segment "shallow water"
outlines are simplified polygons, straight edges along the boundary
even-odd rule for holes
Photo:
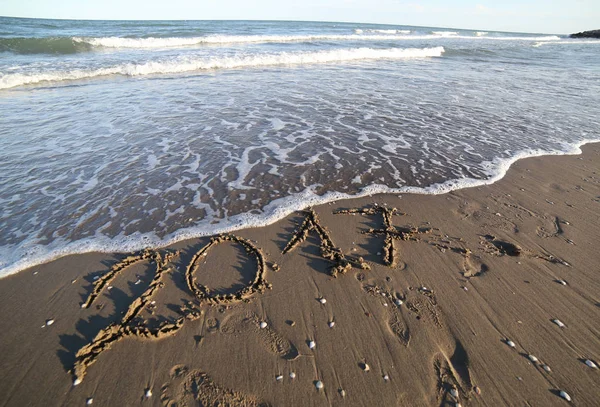
[[[600,41],[571,40],[553,35],[482,32],[416,27],[329,23],[271,22],[99,22],[14,19],[0,18],[0,205],[0,274],[5,275],[64,254],[95,250],[124,251],[159,245],[184,238],[268,223],[306,205],[351,195],[391,191],[438,192],[499,179],[514,159],[529,155],[573,152],[584,140],[600,140]]]

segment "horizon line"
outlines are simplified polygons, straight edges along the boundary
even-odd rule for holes
[[[464,28],[437,26],[423,26],[403,24],[380,23],[368,22],[346,21],[316,20],[305,20],[301,19],[297,20],[281,19],[124,19],[112,19],[78,18],[57,18],[35,17],[7,16],[0,14],[0,18],[28,19],[39,20],[77,21],[131,21],[142,22],[146,21],[153,22],[176,21],[194,21],[198,22],[207,21],[222,22],[229,21],[274,22],[288,22],[325,23],[360,24],[364,24],[386,26],[415,27],[420,28],[438,28],[452,30],[485,31],[497,32],[497,33],[520,34],[563,35],[569,35],[573,33],[557,33],[535,32],[513,31],[494,30],[479,28]]]

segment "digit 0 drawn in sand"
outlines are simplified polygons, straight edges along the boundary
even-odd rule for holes
[[[74,385],[79,384],[83,379],[89,366],[95,362],[103,351],[107,350],[114,344],[125,337],[132,336],[144,339],[160,339],[173,334],[179,330],[183,324],[183,317],[171,323],[163,322],[159,328],[154,330],[142,325],[145,321],[133,324],[141,312],[151,301],[153,295],[163,286],[162,280],[163,274],[171,270],[166,265],[179,253],[166,252],[163,257],[157,250],[148,253],[130,257],[112,267],[104,279],[98,279],[95,283],[95,287],[85,303],[86,307],[92,304],[110,280],[126,268],[143,260],[150,259],[156,263],[156,269],[154,278],[144,293],[132,302],[121,321],[117,323],[112,323],[98,333],[91,343],[81,348],[76,354],[76,361],[71,372],[74,376]]]
[[[265,258],[261,250],[248,240],[234,235],[222,235],[211,238],[209,243],[199,250],[193,257],[185,272],[186,282],[189,289],[197,298],[201,304],[210,304],[215,305],[243,301],[247,302],[252,295],[257,292],[261,293],[271,288],[270,284],[266,282],[265,277],[267,267]],[[206,256],[209,250],[214,246],[224,242],[231,242],[241,245],[247,254],[255,257],[257,269],[253,281],[235,293],[216,295],[212,295],[209,287],[197,283],[193,277],[194,272],[199,268],[199,262],[202,257]],[[189,319],[195,319],[195,313],[189,313]]]
[[[189,370],[186,366],[178,365],[171,368],[169,381],[161,387],[161,401],[163,406],[168,407],[200,406],[213,407],[268,407],[270,404],[259,401],[257,397],[223,387],[213,382],[211,378],[205,373],[199,370]]]
[[[317,215],[311,207],[303,212],[306,216],[303,222],[298,228],[282,252],[285,255],[307,239],[309,232],[315,230],[321,241],[320,247],[322,256],[333,263],[329,273],[334,277],[337,277],[338,273],[344,274],[354,266],[361,269],[368,269],[370,268],[361,257],[356,258],[350,257],[346,257],[341,250],[335,246],[328,232],[320,223]]]
[[[286,360],[292,360],[298,357],[299,353],[296,347],[288,340],[281,335],[269,324],[264,328],[260,328],[261,319],[253,312],[230,315],[225,319],[221,325],[220,332],[226,335],[236,334],[249,331],[258,336],[268,351],[277,355]]]

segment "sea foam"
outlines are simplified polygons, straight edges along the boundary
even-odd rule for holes
[[[281,65],[314,64],[336,62],[346,62],[362,60],[397,59],[440,57],[444,52],[444,47],[434,47],[430,48],[400,48],[380,49],[364,48],[344,49],[310,52],[284,52],[269,54],[244,55],[225,57],[185,57],[172,60],[152,61],[139,64],[130,63],[117,65],[96,69],[79,69],[33,73],[11,73],[0,76],[0,89],[5,89],[25,85],[49,81],[66,81],[92,78],[112,75],[139,76],[155,74],[170,74],[219,69],[227,69]]]
[[[349,194],[332,191],[319,196],[316,192],[317,186],[311,186],[300,192],[272,201],[263,208],[263,213],[259,215],[245,213],[229,217],[227,221],[217,225],[204,224],[179,230],[161,239],[152,233],[137,233],[127,236],[122,235],[112,238],[99,235],[74,242],[58,239],[47,245],[30,245],[24,242],[16,247],[0,247],[0,279],[34,266],[46,263],[68,255],[93,252],[116,253],[125,253],[150,248],[161,248],[183,240],[231,232],[242,229],[266,226],[284,218],[290,214],[308,207],[335,201],[388,193],[408,193],[430,195],[444,194],[455,190],[492,184],[503,178],[512,164],[523,158],[550,155],[574,155],[582,153],[581,148],[584,144],[600,142],[600,139],[587,139],[577,143],[565,143],[562,150],[549,151],[540,149],[531,149],[521,150],[509,158],[497,159],[483,163],[487,174],[487,179],[462,178],[455,179],[425,187],[412,187],[392,188],[378,184],[372,184],[365,187],[357,194]]]

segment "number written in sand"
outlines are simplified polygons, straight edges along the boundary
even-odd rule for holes
[[[136,322],[142,310],[152,302],[152,298],[163,285],[162,277],[172,269],[167,264],[180,253],[167,252],[163,255],[157,251],[147,250],[138,254],[130,256],[114,265],[108,272],[94,282],[93,289],[81,308],[89,308],[109,284],[126,269],[143,261],[150,261],[156,264],[155,276],[149,286],[141,296],[134,300],[121,320],[110,324],[98,333],[92,341],[77,352],[74,366],[71,372],[74,376],[74,385],[78,385],[83,379],[89,366],[95,362],[101,353],[126,337],[136,337],[142,339],[160,339],[172,335],[182,327],[185,320],[194,320],[200,317],[201,313],[197,306],[205,304],[217,304],[248,300],[256,292],[262,293],[266,289],[272,286],[265,281],[266,265],[265,258],[261,250],[246,239],[231,235],[222,235],[211,239],[209,243],[197,252],[192,259],[185,272],[186,281],[190,291],[199,300],[198,304],[189,304],[181,309],[183,315],[174,321],[162,323],[158,329],[151,329],[140,322]],[[194,279],[193,274],[199,267],[199,260],[205,256],[211,248],[223,242],[232,242],[241,246],[246,254],[255,258],[257,269],[253,280],[247,285],[235,293],[223,295],[212,295],[209,287],[197,283]]]

